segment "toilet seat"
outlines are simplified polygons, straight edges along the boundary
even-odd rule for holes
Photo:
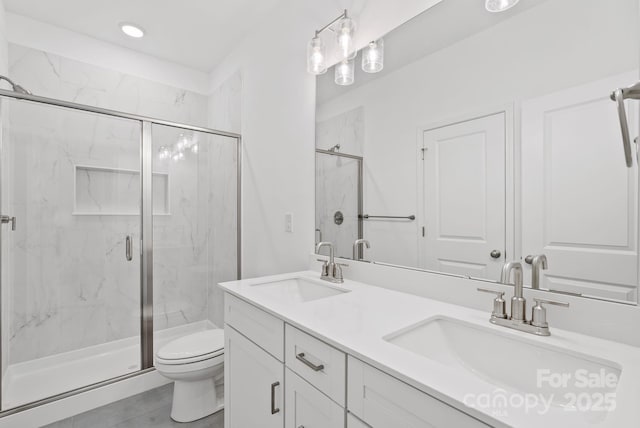
[[[170,342],[161,348],[156,355],[156,362],[163,365],[179,365],[190,364],[212,359],[224,354],[224,330],[220,329],[211,329],[185,336]]]

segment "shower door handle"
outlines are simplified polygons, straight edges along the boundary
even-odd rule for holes
[[[127,262],[132,260],[132,240],[130,235],[126,235],[125,246],[125,252]]]
[[[11,223],[11,230],[14,231],[16,230],[16,218],[14,215],[13,217],[5,215],[1,215],[0,218],[0,223],[4,224],[7,223]]]

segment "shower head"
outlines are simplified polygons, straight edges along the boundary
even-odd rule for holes
[[[23,87],[22,86],[15,83],[10,79],[8,77],[0,75],[0,80],[4,80],[8,82],[11,86],[13,91],[17,93],[29,95],[31,95],[31,92],[27,90]]]
[[[13,86],[13,90],[18,93],[29,95],[32,95],[30,91],[27,90],[20,85],[17,85],[17,84]]]
[[[339,152],[341,146],[339,145],[341,144],[337,144],[327,150],[330,152]]]

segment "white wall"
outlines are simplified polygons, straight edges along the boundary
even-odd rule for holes
[[[300,269],[306,265],[307,253],[313,249],[314,237],[314,142],[315,116],[315,77],[306,73],[305,45],[315,31],[339,14],[347,6],[358,21],[360,32],[358,44],[362,46],[367,41],[378,37],[437,2],[433,0],[413,0],[400,3],[377,0],[319,2],[287,0],[240,46],[236,48],[214,72],[212,78],[212,87],[216,88],[238,70],[242,73],[242,130],[244,149],[243,176],[243,277],[250,277]],[[284,216],[287,211],[294,214],[293,234],[284,231]]]
[[[637,48],[638,30],[638,0],[607,2],[597,0],[550,0],[476,35],[437,52],[319,106],[317,121],[324,122],[341,115],[364,105],[365,134],[364,153],[365,188],[364,203],[365,211],[398,215],[419,214],[417,194],[418,190],[417,145],[421,130],[437,123],[469,117],[533,97],[638,68]],[[401,223],[365,223],[365,237],[371,241],[370,259],[410,266],[418,266],[418,245],[420,221]],[[570,32],[566,23],[579,21],[581,25],[570,25]]]

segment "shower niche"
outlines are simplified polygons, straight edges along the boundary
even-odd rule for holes
[[[82,165],[75,165],[74,186],[74,215],[138,215],[140,210],[140,171],[120,168]],[[153,215],[170,215],[169,184],[169,173],[153,172]]]

